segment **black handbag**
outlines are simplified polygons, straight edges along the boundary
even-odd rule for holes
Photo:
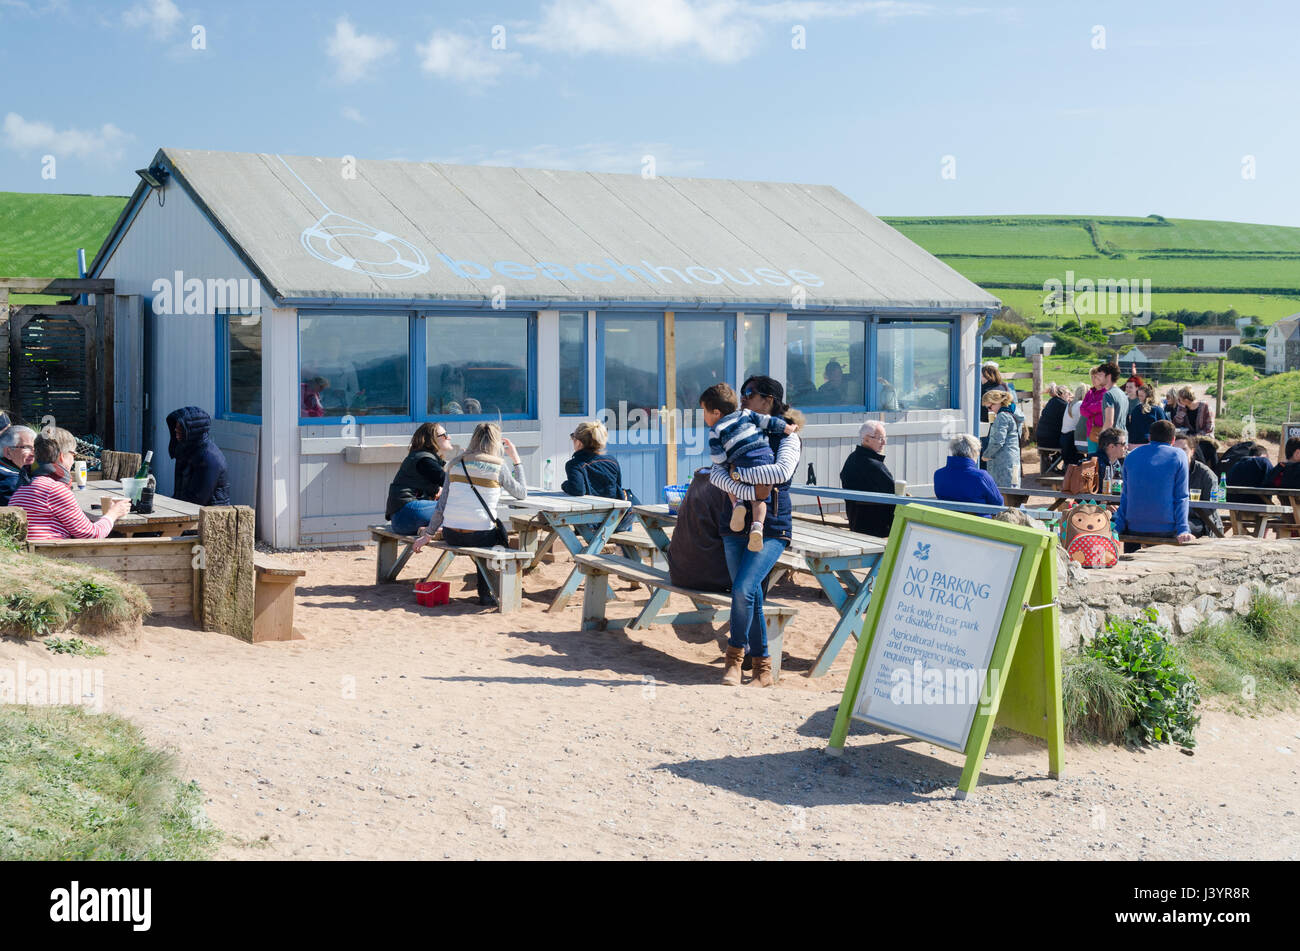
[[[474,484],[462,458],[461,463],[468,483],[492,524],[496,542],[500,546],[508,548],[509,544],[508,534],[503,524],[487,506]]]

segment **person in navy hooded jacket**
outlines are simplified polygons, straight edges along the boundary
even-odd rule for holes
[[[945,466],[934,473],[934,485],[935,497],[941,500],[996,505],[1004,505],[1004,500],[994,480],[988,472],[979,468],[978,459],[981,449],[980,441],[971,435],[960,435],[950,441],[949,448],[950,455]]]
[[[211,417],[200,407],[188,406],[174,411],[167,416],[167,423],[171,438],[168,451],[175,464],[173,497],[202,506],[231,505],[226,461],[223,454],[210,437]]]

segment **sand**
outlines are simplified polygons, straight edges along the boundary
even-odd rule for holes
[[[107,709],[133,719],[152,741],[176,751],[184,777],[200,782],[210,818],[227,834],[220,859],[529,858],[1296,858],[1300,853],[1300,715],[1288,714],[1249,719],[1210,711],[1195,754],[1070,745],[1065,779],[1049,780],[1044,744],[1012,735],[994,741],[976,797],[962,804],[952,799],[962,757],[921,743],[855,726],[840,760],[823,755],[851,655],[847,649],[824,679],[804,677],[835,616],[808,579],[782,583],[777,594],[802,608],[787,633],[785,674],[776,689],[722,687],[720,639],[704,626],[624,634],[578,632],[581,598],[558,616],[544,610],[569,568],[567,557],[527,578],[524,612],[508,618],[477,606],[468,573],[454,576],[452,605],[422,609],[410,587],[434,557],[422,552],[394,586],[373,587],[374,548],[280,555],[308,569],[299,586],[296,621],[307,640],[255,646],[183,625],[147,624],[135,643],[119,640],[102,659],[54,657],[39,644],[0,640],[0,665],[95,666],[103,670]]]

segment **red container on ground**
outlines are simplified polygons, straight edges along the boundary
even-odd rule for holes
[[[424,606],[435,606],[449,604],[450,584],[444,581],[422,581],[415,584],[415,592],[418,603]]]

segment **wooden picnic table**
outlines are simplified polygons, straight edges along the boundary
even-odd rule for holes
[[[154,511],[149,514],[129,513],[115,523],[112,534],[130,537],[143,533],[161,533],[163,537],[176,537],[186,531],[197,530],[200,506],[156,493],[154,497]],[[93,521],[101,517],[100,501],[101,495],[125,498],[120,481],[101,480],[89,483],[84,490],[73,488],[73,492],[83,513]]]
[[[571,554],[600,554],[631,505],[627,500],[590,496],[570,496],[562,492],[530,490],[527,499],[503,499],[510,507],[511,524],[519,537],[520,550],[533,552],[533,557],[524,568],[525,572],[533,569],[558,539]],[[585,577],[575,565],[548,610],[552,612],[562,611]],[[590,541],[583,539],[576,530],[581,526],[594,530]]]
[[[792,522],[792,538],[786,552],[802,559],[839,613],[839,619],[820,651],[808,676],[817,677],[825,674],[850,635],[856,636],[861,629],[872,582],[884,549],[885,540],[857,533],[836,526],[822,526],[800,520]],[[670,513],[667,504],[633,506],[632,510],[660,551],[667,552],[669,537],[665,529],[675,525],[677,516]],[[854,572],[866,572],[861,577]]]
[[[1284,517],[1292,513],[1289,506],[1265,504],[1218,502],[1207,500],[1189,501],[1189,508],[1200,510],[1227,511],[1229,515],[1234,535],[1262,539],[1273,518]],[[1034,487],[1003,487],[998,489],[1009,502],[1013,497],[1027,500],[1030,496],[1053,499],[1048,510],[1058,511],[1064,508],[1068,502],[1078,500],[1091,500],[1110,505],[1118,505],[1122,496],[1098,493],[1073,494]],[[1209,522],[1210,527],[1213,532],[1213,522]]]
[[[1280,505],[1290,510],[1291,517],[1289,521],[1280,520],[1274,525],[1280,537],[1284,531],[1290,537],[1297,537],[1300,533],[1300,489],[1295,489],[1264,487],[1238,486],[1229,485],[1227,489],[1228,493],[1250,494],[1260,498],[1263,504],[1271,504],[1271,500],[1276,499]]]

